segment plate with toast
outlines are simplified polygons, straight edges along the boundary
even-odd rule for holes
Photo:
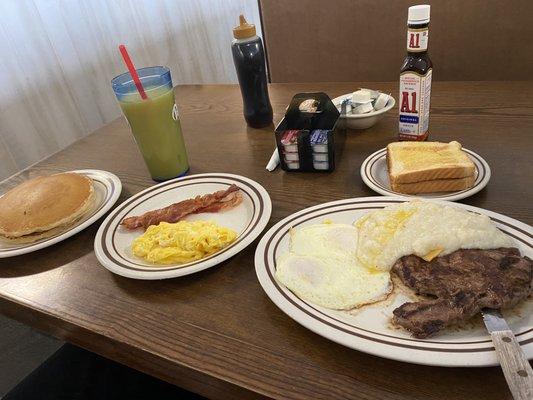
[[[491,171],[488,164],[481,156],[470,150],[463,148],[460,143],[453,141],[449,143],[431,142],[394,142],[370,155],[362,164],[360,171],[363,181],[369,188],[383,195],[396,195],[453,201],[459,200],[473,195],[483,189],[489,182],[491,175]]]

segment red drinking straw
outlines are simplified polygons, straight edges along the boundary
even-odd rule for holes
[[[124,45],[122,43],[119,47],[120,52],[129,71],[132,77],[138,91],[142,99],[145,100],[147,99],[147,96],[138,75],[133,63]]]

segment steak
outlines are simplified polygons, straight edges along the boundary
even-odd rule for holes
[[[393,322],[409,331],[417,338],[426,338],[449,326],[466,321],[478,313],[484,308],[501,309],[512,307],[529,296],[533,274],[533,263],[528,257],[521,257],[519,250],[515,248],[497,248],[499,249],[481,250],[477,249],[459,250],[445,256],[438,257],[429,262],[413,255],[403,257],[396,262],[392,269],[404,284],[419,294],[428,295],[436,298],[406,303],[393,311]]]

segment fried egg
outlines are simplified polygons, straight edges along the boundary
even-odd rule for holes
[[[176,223],[161,222],[157,225],[149,226],[147,230],[132,242],[132,251],[134,255],[154,264],[182,264],[201,259],[219,251],[235,241],[237,233],[231,229],[219,226],[215,222],[198,220],[194,221],[187,221],[183,220]]]
[[[386,298],[392,288],[389,273],[369,270],[359,263],[356,258],[357,230],[353,225],[344,224],[324,223],[291,230],[290,237],[289,252],[279,257],[277,261],[276,272],[276,279],[303,300],[331,309],[342,310],[348,310]]]
[[[449,254],[460,249],[486,249],[515,246],[513,239],[499,230],[489,217],[450,206],[427,201],[414,201],[386,207],[368,214],[358,220],[355,224],[359,231],[357,250],[357,258],[368,268],[389,271],[397,260],[402,257],[413,254],[423,258],[428,261],[437,256]]]
[[[301,255],[334,257],[338,259],[341,258],[346,258],[356,259],[357,230],[354,227],[348,224],[325,222],[325,223],[306,226],[297,230],[291,229],[290,234],[290,243],[289,248],[290,252]]]

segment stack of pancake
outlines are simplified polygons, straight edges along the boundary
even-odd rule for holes
[[[92,180],[84,175],[73,173],[62,173],[54,175],[34,178],[19,185],[9,191],[0,198],[0,239],[12,243],[28,243],[55,236],[69,229],[93,208],[95,201],[95,194]]]

